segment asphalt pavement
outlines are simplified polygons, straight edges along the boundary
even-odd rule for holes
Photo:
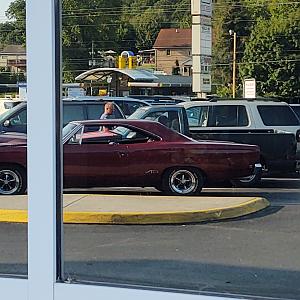
[[[230,188],[204,188],[201,197],[259,197],[269,199],[270,206],[258,212],[232,219],[198,223],[166,225],[134,225],[64,224],[64,264],[65,276],[76,282],[130,285],[176,290],[200,294],[246,297],[252,299],[258,297],[288,299],[300,299],[300,262],[299,258],[300,238],[300,179],[266,179],[260,187],[248,189]],[[0,273],[4,275],[27,276],[27,224],[1,222],[0,227]],[[121,195],[162,196],[158,191],[147,189],[130,190],[126,189],[119,189],[109,192],[110,195]],[[108,191],[103,189],[93,189],[93,195],[107,195]],[[83,191],[73,190],[69,194],[83,194]]]

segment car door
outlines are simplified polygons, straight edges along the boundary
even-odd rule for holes
[[[64,145],[64,177],[65,187],[86,187],[117,186],[122,186],[126,182],[128,167],[128,151],[127,146],[118,143],[110,142],[109,139],[105,139],[93,141],[90,138],[88,143],[75,141],[73,142],[70,141]]]
[[[123,142],[127,143],[127,149],[128,171],[126,179],[126,184],[129,186],[154,186],[158,182],[160,182],[160,176],[162,171],[165,167],[165,165],[169,163],[170,157],[167,150],[159,138],[143,131],[131,129],[129,134],[127,134],[126,138]]]

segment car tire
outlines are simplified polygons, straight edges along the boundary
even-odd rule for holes
[[[0,166],[0,194],[3,195],[11,195],[24,194],[27,187],[27,184],[26,173],[24,169],[18,166],[8,165],[4,165]]]
[[[231,180],[232,185],[235,187],[243,187],[247,188],[248,187],[252,187],[256,186],[260,183],[261,179],[261,174],[255,174],[242,178],[235,179]]]
[[[163,176],[162,183],[163,193],[170,195],[185,196],[192,195],[198,195],[202,189],[204,184],[204,180],[203,176],[199,170],[192,168],[179,167],[177,168],[173,168],[166,171]]]

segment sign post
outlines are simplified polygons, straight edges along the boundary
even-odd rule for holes
[[[212,13],[212,0],[191,0],[192,16],[192,47],[193,69],[193,92],[197,93],[197,98],[206,98],[206,93],[211,93],[211,67],[212,45],[212,27],[211,23]]]
[[[253,78],[249,79],[244,79],[243,84],[243,98],[246,98],[251,99],[256,98],[256,80]]]

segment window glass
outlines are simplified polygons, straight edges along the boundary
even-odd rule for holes
[[[101,118],[99,117],[103,114],[104,110],[104,104],[93,104],[91,105],[87,105],[87,111],[88,119],[92,120],[96,120]]]
[[[103,114],[104,110],[104,105],[103,103],[100,103],[96,104],[90,104],[86,105],[88,119],[91,120],[96,120],[101,118],[99,117]],[[115,105],[113,114],[114,118],[118,118],[116,119],[123,118],[123,117],[118,107]]]
[[[277,105],[272,106],[268,105],[258,105],[258,110],[263,122],[266,126],[295,126],[300,125],[299,121],[289,106]]]
[[[84,105],[83,110],[75,111],[71,106],[64,110],[70,120],[88,120],[83,122],[71,122],[64,130],[64,233],[63,258],[64,280],[77,285],[133,286],[139,289],[174,289],[174,300],[180,292],[250,298],[265,297],[296,299],[300,293],[298,282],[300,277],[299,246],[300,211],[299,206],[300,183],[296,173],[292,172],[293,179],[276,177],[289,167],[295,168],[295,141],[288,135],[271,136],[274,140],[262,134],[248,134],[250,119],[244,101],[191,101],[182,95],[192,96],[191,78],[184,76],[170,77],[176,67],[188,72],[191,67],[189,48],[171,47],[172,33],[176,43],[190,45],[191,29],[171,30],[164,42],[166,46],[157,52],[151,48],[159,39],[159,32],[145,29],[137,32],[133,23],[155,15],[156,8],[167,14],[169,24],[174,23],[174,14],[179,8],[178,20],[191,20],[191,1],[63,1],[63,32],[71,42],[63,44],[64,81],[77,78],[90,95],[106,90],[110,96],[97,101],[74,101],[73,105]],[[226,82],[217,76],[225,70],[219,63],[210,70],[210,62],[203,71],[213,71],[214,84],[222,84],[226,89]],[[104,120],[98,120],[103,112],[103,101],[114,101],[116,110]],[[208,22],[199,29],[209,50],[211,27]],[[198,105],[187,109],[187,121],[184,113],[177,114],[175,104],[181,99],[186,100],[186,106]],[[257,147],[254,139],[259,136],[265,143],[270,155],[267,160],[263,155],[266,149]],[[183,121],[192,128],[187,135],[177,133]],[[223,30],[228,42],[227,53],[232,50],[234,40]],[[276,165],[281,165],[277,173],[264,173]],[[225,7],[217,4],[212,6],[222,15]],[[130,33],[123,35],[116,31],[120,26]],[[117,120],[121,116],[118,107],[130,118]],[[143,107],[138,101],[148,101],[152,106]],[[222,91],[222,86],[214,86],[212,93]],[[130,94],[135,97],[134,101],[120,96]],[[263,179],[260,178],[260,163],[264,166]],[[149,64],[149,57],[155,57],[155,66]],[[141,66],[134,69],[136,56]],[[234,208],[238,215],[231,215],[231,204]],[[127,50],[123,47],[126,40],[130,41]],[[213,1],[198,1],[210,6]],[[271,203],[269,208],[264,201],[265,197]],[[196,57],[200,68],[202,57]],[[79,31],[71,31],[75,23]],[[263,210],[251,211],[261,205]],[[148,71],[155,68],[156,72],[151,75]],[[156,24],[164,31],[164,24]],[[237,93],[243,88],[237,85]],[[247,204],[242,210],[240,203]],[[200,211],[201,219],[196,219]],[[152,81],[153,74],[158,78]]]
[[[246,109],[244,106],[238,105],[215,105],[212,110],[209,121],[209,126],[214,127],[230,127],[247,126],[249,123],[247,114]]]
[[[63,126],[64,126],[71,121],[82,120],[86,119],[85,118],[84,110],[84,106],[82,105],[64,105],[63,108]]]
[[[26,125],[27,123],[27,112],[25,109],[23,110],[17,114],[13,116],[10,120],[12,126],[19,125]]]
[[[298,106],[295,105],[290,107],[292,107],[292,108],[299,118],[300,118],[300,105],[296,105]]]
[[[186,109],[188,120],[189,126],[192,127],[205,127],[207,126],[208,114],[208,107],[206,106],[199,106],[195,107],[191,107],[187,109]]]
[[[131,115],[133,113],[139,108],[145,106],[145,104],[143,103],[132,101],[128,101],[124,100],[123,102],[122,100],[122,107],[123,113],[127,116]]]
[[[155,111],[157,112],[149,113],[145,119],[148,120],[156,121],[164,125],[169,128],[170,128],[176,131],[180,131],[180,119],[178,114],[175,110],[174,112],[170,111],[169,112],[163,111]]]

